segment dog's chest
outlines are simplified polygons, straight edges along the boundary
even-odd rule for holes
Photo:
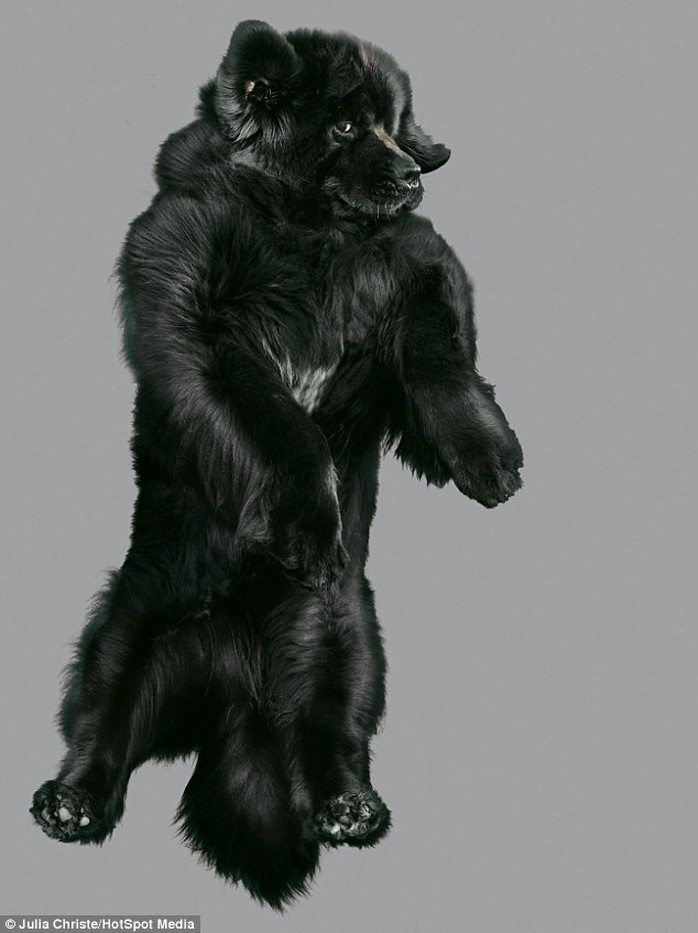
[[[262,338],[262,350],[274,364],[282,381],[294,398],[307,412],[312,413],[321,403],[338,368],[344,352],[344,339],[341,321],[326,318],[319,307],[313,309],[313,325],[304,327],[302,335],[295,333],[291,336],[286,329],[269,333],[269,339]]]
[[[339,364],[338,361],[329,366],[310,369],[295,374],[295,378],[290,387],[295,399],[309,412],[313,412],[323,398],[327,387]]]
[[[313,322],[300,349],[296,340],[287,342],[282,331],[262,341],[264,351],[274,363],[282,380],[298,403],[309,413],[314,412],[332,390],[332,383],[346,350],[369,342],[373,325],[392,297],[385,260],[374,247],[363,248],[354,243],[350,249],[334,249],[326,243],[327,251],[321,259],[324,249],[315,247],[318,260],[310,270],[307,264],[308,251],[304,257],[298,256],[297,270],[306,287],[311,281],[309,307]]]
[[[320,365],[311,363],[293,362],[288,356],[279,359],[278,354],[274,354],[267,343],[265,350],[274,361],[278,368],[283,381],[295,399],[307,412],[312,413],[318,406],[324,397],[329,384],[337,369],[341,358],[341,351],[336,352],[335,357]]]

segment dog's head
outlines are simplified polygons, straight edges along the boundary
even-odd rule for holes
[[[415,123],[409,77],[385,51],[347,35],[298,30],[283,36],[261,21],[245,21],[236,28],[216,78],[215,109],[225,134],[235,147],[252,155],[266,169],[279,174],[288,174],[318,184],[344,211],[383,218],[417,207],[422,197],[421,175],[445,164],[451,152],[444,146],[435,142]]]

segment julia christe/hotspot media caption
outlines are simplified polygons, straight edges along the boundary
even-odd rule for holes
[[[29,931],[128,931],[128,933],[145,933],[149,931],[187,931],[187,933],[201,933],[201,920],[199,915],[180,915],[174,916],[158,915],[122,916],[78,915],[5,915],[0,918],[0,930]]]

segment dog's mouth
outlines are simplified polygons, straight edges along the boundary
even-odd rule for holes
[[[419,206],[423,197],[423,189],[419,179],[413,181],[393,182],[383,182],[369,189],[357,185],[347,189],[338,186],[334,192],[341,202],[355,212],[378,219],[386,219],[394,216],[402,211],[412,210]]]

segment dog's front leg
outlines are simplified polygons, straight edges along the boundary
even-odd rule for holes
[[[391,423],[398,456],[419,475],[438,486],[452,480],[463,493],[489,508],[507,500],[521,485],[519,471],[524,462],[521,447],[494,395],[494,390],[477,372],[474,322],[470,287],[462,267],[450,249],[438,238],[438,261],[420,270],[420,285],[395,313],[389,355],[397,386]]]

